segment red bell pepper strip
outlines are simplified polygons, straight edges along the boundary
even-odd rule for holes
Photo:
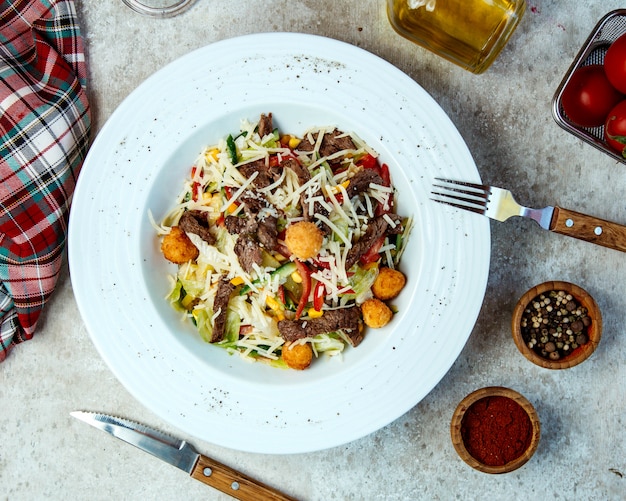
[[[391,186],[391,182],[390,177],[389,168],[387,164],[383,164],[380,168],[380,174],[383,181],[384,186],[389,187]]]
[[[234,188],[230,186],[224,186],[223,188],[226,201],[229,201],[232,197],[234,193]],[[216,221],[216,224],[221,227],[224,227],[225,215],[223,211],[218,217]],[[235,202],[235,207],[237,204],[237,202]]]
[[[223,212],[222,211],[216,220],[216,225],[220,227],[224,227],[225,225],[225,216]]]
[[[230,186],[224,186],[223,188],[226,201],[230,201],[235,193],[236,189]],[[227,210],[228,210],[232,211],[233,210],[239,206],[239,203],[240,202],[236,201],[226,206]],[[231,207],[232,204],[232,209]]]
[[[200,196],[201,186],[199,182],[193,182],[192,185],[192,201],[197,202]]]
[[[192,201],[198,201],[201,194],[201,183],[197,181],[193,181],[192,184]],[[203,177],[203,172],[201,169],[198,173],[198,168],[194,165],[191,170],[191,179],[194,180],[196,177],[196,173],[198,176],[201,180]]]
[[[269,156],[269,167],[278,167],[280,164],[279,159],[277,154],[276,154]]]
[[[311,290],[311,273],[307,265],[303,262],[297,259],[294,260],[298,272],[302,279],[302,284],[303,288],[301,297],[298,305],[296,311],[295,318],[299,319],[303,312],[308,300]]]
[[[387,195],[387,203],[385,204],[379,202],[375,209],[375,216],[380,216],[384,214],[392,212],[393,204],[393,194],[391,193]],[[391,183],[389,169],[387,164],[382,164],[379,173],[382,179],[384,186],[390,187]]]
[[[316,259],[312,259],[314,264],[317,269],[324,269],[329,270],[331,267],[330,263],[326,261],[321,261]]]
[[[325,292],[326,292],[324,282],[318,281],[314,289],[313,298],[313,307],[317,312],[321,311],[324,303]]]
[[[294,160],[300,165],[302,165],[301,161],[298,158],[293,152],[293,149],[290,149],[290,151],[284,153],[282,152],[276,155],[280,158],[280,164],[281,164],[288,160]]]
[[[369,250],[361,256],[360,260],[361,264],[366,265],[377,261],[380,257],[379,252],[385,241],[385,236],[383,235],[377,239]]]
[[[343,192],[342,194],[341,192],[334,195],[336,200],[338,204],[342,205],[344,201]]]
[[[366,169],[374,169],[378,171],[379,169],[378,163],[376,158],[371,155],[372,154],[367,153],[360,159],[356,162],[356,165],[362,167]]]
[[[247,324],[240,326],[239,334],[240,336],[244,336],[253,332],[253,326],[248,324]]]

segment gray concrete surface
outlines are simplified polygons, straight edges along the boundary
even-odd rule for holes
[[[492,222],[492,262],[486,295],[479,319],[463,352],[439,385],[416,407],[385,428],[349,444],[320,452],[283,456],[249,454],[217,447],[188,437],[201,451],[303,500],[314,500],[582,499],[591,500],[624,499],[626,488],[626,420],[626,331],[626,254],[539,230],[531,221],[518,219],[502,224]],[[626,167],[560,129],[550,115],[551,98],[567,68],[597,21],[607,12],[624,6],[617,0],[529,0],[527,14],[509,44],[486,75],[476,76],[461,70],[396,35],[387,21],[384,0],[339,1],[285,0],[198,0],[189,11],[173,19],[148,19],[131,12],[120,0],[77,0],[77,5],[88,50],[91,95],[96,131],[135,87],[165,64],[195,48],[233,36],[257,32],[290,31],[318,34],[349,42],[381,56],[411,76],[435,98],[457,126],[473,154],[484,181],[512,189],[520,202],[538,206],[557,204],[626,224]],[[138,403],[113,376],[94,348],[78,312],[67,267],[34,339],[16,348],[0,369],[0,499],[17,500],[45,499],[118,500],[228,499],[179,471],[69,418],[69,411],[80,408],[116,411],[168,431],[172,428]],[[533,285],[549,279],[576,282],[594,295],[604,314],[604,336],[593,358],[571,370],[556,372],[533,366],[519,354],[511,339],[509,321],[516,299]],[[449,439],[449,422],[455,406],[467,393],[487,385],[506,385],[524,394],[536,407],[544,430],[536,455],[521,469],[503,476],[491,476],[472,470],[459,459]]]

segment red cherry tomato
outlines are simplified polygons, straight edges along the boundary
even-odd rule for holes
[[[606,76],[602,65],[588,65],[580,68],[573,73],[562,94],[562,105],[566,115],[573,122],[582,127],[594,127],[603,125],[609,112],[624,96],[612,86]]]
[[[325,284],[322,282],[317,282],[317,283],[314,289],[313,300],[313,307],[317,312],[321,311],[324,303],[325,295]]]
[[[607,51],[604,61],[604,67],[606,75],[611,84],[618,90],[626,94],[626,35],[622,35],[614,42],[611,45]]]
[[[626,158],[626,152],[624,151],[626,146],[626,100],[616,105],[609,113],[605,125],[605,139],[608,145],[616,151],[620,153]]]

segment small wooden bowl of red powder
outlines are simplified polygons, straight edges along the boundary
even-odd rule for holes
[[[457,407],[451,420],[451,434],[452,442],[459,456],[470,466],[482,472],[494,474],[506,473],[521,467],[532,457],[538,446],[540,435],[540,424],[536,411],[530,402],[516,391],[502,387],[486,387],[475,391],[464,398]]]

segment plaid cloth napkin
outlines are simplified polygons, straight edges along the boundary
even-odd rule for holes
[[[40,313],[55,288],[64,253],[70,204],[77,176],[89,146],[90,115],[86,91],[86,63],[73,0],[1,0],[0,8],[0,362],[5,359],[12,347],[33,336]]]

